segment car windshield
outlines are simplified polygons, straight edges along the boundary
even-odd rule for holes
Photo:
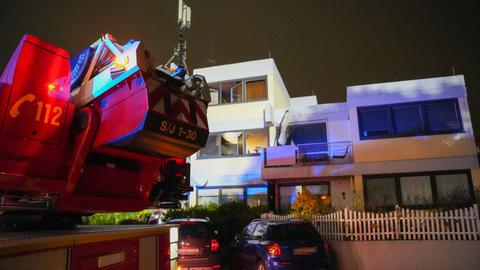
[[[204,239],[209,238],[210,234],[210,228],[209,223],[203,222],[179,222],[180,226],[179,230],[179,234],[182,239],[191,238]]]
[[[267,240],[277,241],[281,241],[281,240],[285,241],[308,240],[321,240],[320,236],[316,230],[308,223],[288,223],[284,224],[273,225],[268,227],[266,236]]]

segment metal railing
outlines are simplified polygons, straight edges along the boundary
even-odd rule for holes
[[[352,142],[348,141],[343,141],[339,142],[327,142],[292,145],[269,147],[265,148],[265,167],[280,166],[307,165],[312,164],[338,164],[353,163],[353,159]]]
[[[330,142],[320,143],[298,144],[296,147],[296,156],[297,164],[327,163],[331,164],[342,163],[350,163],[353,161],[352,150],[352,143],[349,141],[345,141],[343,142]]]

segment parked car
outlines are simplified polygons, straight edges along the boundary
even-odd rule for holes
[[[178,256],[179,270],[200,270],[221,269],[221,259],[218,253],[220,246],[217,237],[217,232],[214,230],[213,225],[208,219],[200,218],[177,218],[167,220],[166,224],[179,224],[179,239]]]
[[[329,266],[330,262],[327,243],[321,239],[319,234],[310,223],[304,220],[296,219],[277,221],[259,219],[253,221],[243,229],[242,233],[235,237],[233,260],[232,267],[240,269],[255,269],[260,270],[283,269],[325,269]]]

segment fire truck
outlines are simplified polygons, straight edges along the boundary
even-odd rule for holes
[[[181,33],[175,55],[180,60],[153,68],[150,55],[141,42],[133,39],[123,43],[107,33],[74,57],[70,57],[67,51],[32,35],[25,35],[11,57],[0,79],[0,211],[4,211],[0,219],[27,213],[32,217],[39,213],[41,219],[59,213],[63,216],[99,212],[137,211],[153,206],[176,206],[179,199],[185,199],[185,193],[191,190],[189,182],[189,165],[185,159],[205,145],[209,133],[206,112],[210,97],[207,83],[201,75],[189,76],[185,63],[185,42],[183,33],[189,26],[189,7],[180,9],[182,13],[179,22]]]
[[[104,35],[73,57],[65,50],[30,34],[24,36],[8,62],[0,78],[0,231],[0,269],[177,269],[178,228],[174,225],[74,226],[81,216],[99,212],[114,212],[137,211],[151,207],[162,208],[178,207],[180,200],[186,199],[186,192],[191,191],[189,176],[190,168],[185,159],[205,145],[209,133],[206,114],[210,96],[206,79],[199,75],[190,76],[186,67],[186,49],[185,32],[190,26],[190,8],[179,0],[178,44],[171,59],[165,64],[154,68],[150,54],[138,39],[121,42],[110,34]]]

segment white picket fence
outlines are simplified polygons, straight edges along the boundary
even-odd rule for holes
[[[359,241],[370,240],[480,240],[480,222],[478,206],[475,204],[471,207],[446,211],[422,210],[413,210],[396,207],[395,211],[384,213],[373,213],[348,210],[339,211],[324,215],[314,215],[308,218],[324,239],[331,240],[355,240]],[[281,220],[295,218],[294,214],[288,215],[276,215],[269,213],[262,215],[262,218]]]

